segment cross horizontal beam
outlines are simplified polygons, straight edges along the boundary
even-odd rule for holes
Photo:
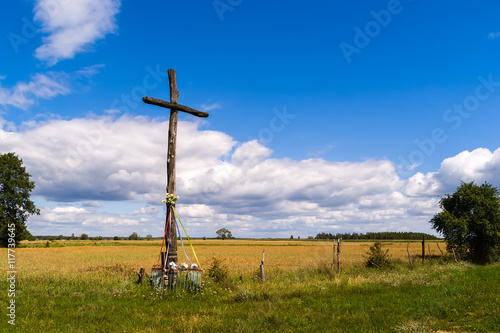
[[[142,101],[148,104],[149,104],[158,106],[171,109],[171,110],[182,111],[193,115],[199,117],[205,118],[209,116],[210,115],[206,112],[200,111],[186,106],[175,103],[168,102],[154,98],[150,97],[143,97]]]

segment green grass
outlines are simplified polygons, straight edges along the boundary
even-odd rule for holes
[[[432,263],[426,266],[416,265],[411,269],[402,264],[391,270],[383,271],[356,266],[348,267],[339,277],[324,266],[286,273],[271,274],[264,283],[251,274],[238,274],[218,283],[205,276],[202,294],[185,293],[170,295],[160,295],[146,283],[140,286],[136,284],[135,272],[125,266],[101,267],[92,271],[70,275],[40,275],[20,274],[17,283],[16,330],[24,332],[271,332],[434,332],[440,330],[447,332],[500,332],[500,265],[476,266],[462,263],[444,264]],[[5,291],[1,296],[1,331],[14,331],[7,323],[6,308],[7,296]],[[0,284],[2,291],[8,288],[4,279]]]

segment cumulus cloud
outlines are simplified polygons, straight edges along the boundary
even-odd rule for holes
[[[315,158],[300,160],[274,158],[270,149],[257,141],[239,143],[225,133],[203,129],[203,122],[180,122],[178,130],[177,194],[181,197],[176,207],[192,236],[211,236],[220,227],[230,228],[235,236],[259,237],[299,235],[313,235],[319,232],[355,231],[360,232],[389,230],[430,232],[428,220],[439,210],[437,196],[454,190],[460,180],[497,181],[500,168],[500,149],[492,153],[486,149],[466,151],[444,160],[439,171],[424,174],[418,173],[406,181],[399,178],[394,163],[388,160],[367,160],[359,162],[338,162]],[[61,234],[60,228],[94,230],[95,234],[112,235],[121,229],[124,236],[136,230],[161,236],[165,211],[161,202],[165,194],[165,166],[167,121],[163,119],[108,115],[102,117],[44,121],[24,126],[22,131],[8,131],[6,127],[0,131],[0,152],[13,151],[20,155],[37,185],[35,195],[56,203],[67,202],[54,209],[42,209],[42,216],[32,218],[35,230],[54,230],[51,234]],[[121,203],[121,208],[109,211],[103,202]]]
[[[472,151],[464,151],[452,157],[446,159],[442,162],[439,170],[435,172],[430,172],[426,174],[418,173],[411,177],[405,187],[405,193],[410,196],[437,196],[446,193],[453,193],[461,181],[466,182],[474,181],[479,184],[486,181],[496,186],[500,186],[500,148],[493,152],[485,148],[479,148]]]
[[[95,41],[103,38],[110,33],[117,33],[116,15],[119,13],[121,2],[120,0],[69,0],[64,1],[44,0],[38,0],[34,9],[34,18],[42,25],[42,32],[48,35],[42,39],[43,43],[35,52],[35,56],[42,61],[46,61],[48,65],[54,65],[60,60],[73,58],[76,53],[88,51]]]
[[[28,124],[22,131],[0,131],[0,151],[13,151],[21,156],[32,174],[37,186],[35,194],[57,202],[116,200],[142,200],[158,205],[164,197],[166,161],[166,131],[168,124],[165,120],[140,117],[122,117],[117,119],[107,116],[92,119],[88,119],[56,120]],[[220,132],[206,131],[198,131],[198,124],[179,122],[179,136],[183,138],[178,144],[179,158],[183,160],[178,167],[188,175],[199,167],[199,160],[203,160],[206,165],[211,165],[234,144],[232,138]]]
[[[38,235],[55,235],[62,234],[66,236],[73,233],[78,236],[84,233],[91,235],[116,236],[123,236],[128,235],[134,231],[139,231],[142,226],[147,226],[156,233],[160,233],[160,224],[156,228],[154,218],[141,216],[132,217],[125,213],[119,214],[108,212],[99,212],[71,206],[69,207],[58,207],[51,209],[44,207],[40,207],[41,215],[31,217],[28,222],[28,229]]]

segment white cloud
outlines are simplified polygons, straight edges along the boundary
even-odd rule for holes
[[[240,165],[245,164],[243,163],[254,165],[258,163],[271,155],[272,151],[268,148],[259,143],[256,139],[245,143],[236,149],[232,155],[231,161],[233,164]]]
[[[500,167],[500,149],[492,153],[486,149],[466,151],[443,161],[440,170],[425,174],[419,173],[407,180],[400,179],[392,162],[387,160],[367,160],[360,162],[336,162],[319,159],[294,160],[273,158],[271,150],[257,141],[238,143],[224,133],[202,129],[203,122],[181,122],[179,126],[177,177],[178,211],[191,236],[211,236],[219,227],[227,227],[237,236],[259,237],[299,235],[314,235],[318,232],[405,230],[430,232],[429,220],[439,209],[437,196],[454,190],[461,180],[489,181],[497,184]],[[29,224],[35,234],[48,230],[53,234],[69,233],[73,230],[104,236],[127,235],[134,231],[145,230],[154,235],[161,235],[164,222],[164,208],[161,202],[165,194],[165,159],[167,122],[160,119],[122,116],[118,118],[109,115],[90,119],[55,120],[33,123],[16,132],[0,131],[0,152],[13,151],[20,155],[37,185],[35,194],[53,202],[68,202],[68,205],[58,205],[55,210],[43,209],[41,217],[31,217]],[[120,209],[115,207],[112,212],[99,202],[121,203]]]
[[[81,208],[73,207],[57,207],[51,210],[45,207],[41,207],[41,216],[32,216],[28,221],[28,229],[38,235],[55,235],[62,234],[67,236],[73,233],[78,236],[84,233],[94,236],[100,235],[107,236],[127,236],[134,231],[138,231],[141,226],[146,226],[155,232],[155,234],[160,234],[161,230],[160,223],[157,228],[155,225],[155,218],[140,216],[132,217],[127,214],[105,213],[90,211]]]
[[[13,88],[5,88],[0,85],[0,104],[5,106],[10,105],[21,109],[25,109],[34,104],[37,99],[47,99],[47,100],[59,95],[67,95],[71,92],[70,87],[69,77],[64,73],[49,72],[44,74],[36,74],[31,77],[30,81],[17,83]]]
[[[157,206],[151,206],[147,205],[149,206],[142,207],[138,210],[134,211],[130,213],[129,214],[133,216],[138,215],[157,215],[160,211],[159,207]]]
[[[164,198],[166,161],[166,130],[169,124],[165,121],[140,117],[130,118],[125,116],[117,119],[108,116],[92,119],[55,120],[30,124],[22,131],[16,132],[0,131],[0,151],[13,151],[20,155],[29,167],[37,186],[36,193],[50,200],[57,201],[142,200],[157,204]],[[179,122],[179,136],[183,138],[178,144],[179,158],[183,160],[178,167],[188,175],[199,167],[199,160],[202,159],[206,165],[214,164],[220,155],[227,151],[234,144],[232,138],[220,132],[200,131],[195,123]]]
[[[442,195],[446,193],[453,193],[457,186],[459,186],[461,181],[466,182],[474,181],[479,184],[486,181],[496,186],[500,186],[500,148],[493,152],[485,148],[479,148],[472,151],[464,151],[452,157],[446,159],[442,162],[439,170],[435,172],[430,172],[426,174],[418,173],[411,177],[405,187],[405,194],[412,196],[435,196]]]
[[[39,59],[45,61],[50,65],[54,65],[60,60],[73,58],[76,53],[87,51],[94,42],[105,37],[108,33],[116,33],[117,29],[116,20],[115,16],[119,13],[121,0],[67,0],[63,1],[45,0],[38,0],[34,9],[34,14],[35,20],[39,21],[42,27],[42,31],[49,35],[43,38],[43,44],[35,52],[35,56]]]
[[[52,210],[52,212],[57,213],[78,213],[85,212],[86,210],[82,208],[79,208],[70,206],[68,207],[57,207]]]
[[[208,218],[213,219],[214,215],[215,215],[213,209],[208,206],[209,205],[199,204],[192,204],[188,205],[182,204],[178,204],[176,209],[181,216],[188,218],[194,218],[203,219]]]
[[[220,103],[216,102],[215,103],[207,104],[201,104],[200,108],[201,108],[202,111],[207,111],[207,112],[215,109],[219,109],[223,107],[222,106]]]
[[[91,201],[93,202],[82,203],[82,207],[95,208],[99,208],[103,206],[97,201]]]
[[[488,37],[490,39],[494,39],[498,37],[500,37],[500,32],[493,32],[489,34]]]
[[[330,143],[320,148],[310,152],[307,155],[310,157],[320,157],[324,155],[328,152],[337,147],[335,143]]]
[[[78,71],[69,73],[63,72],[55,72],[51,71],[44,73],[37,73],[31,76],[30,80],[26,82],[19,82],[10,88],[3,87],[0,83],[0,105],[5,106],[13,106],[24,110],[36,103],[37,100],[42,99],[48,100],[59,96],[63,96],[72,93],[73,87],[76,83],[83,79],[85,80],[89,79],[98,72],[103,65],[97,65],[86,67]]]

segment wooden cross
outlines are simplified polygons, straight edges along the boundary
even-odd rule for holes
[[[176,155],[177,126],[178,118],[178,111],[182,111],[198,117],[209,117],[208,113],[196,110],[183,105],[178,104],[179,91],[177,90],[176,73],[174,69],[169,69],[168,74],[170,90],[170,102],[165,101],[149,97],[143,97],[143,102],[161,107],[170,109],[170,114],[168,138],[167,167],[167,193],[175,195],[176,179],[176,171],[175,167]],[[173,261],[173,262],[177,263],[177,246],[176,225],[173,223],[174,219],[173,213],[171,213],[169,226],[167,229],[167,246],[169,246],[169,252],[167,260],[167,264]],[[167,204],[167,215],[170,210],[170,204]]]

